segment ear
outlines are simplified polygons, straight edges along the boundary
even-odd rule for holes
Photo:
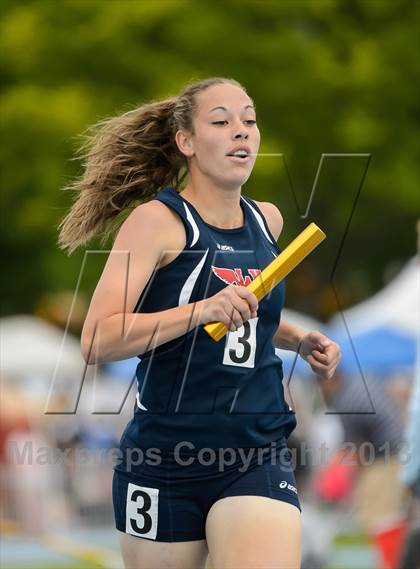
[[[175,136],[175,140],[177,145],[179,149],[187,158],[191,158],[194,154],[194,149],[193,145],[192,136],[189,132],[182,130],[178,130]]]

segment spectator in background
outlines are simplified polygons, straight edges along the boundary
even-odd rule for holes
[[[400,455],[401,461],[401,471],[400,476],[401,480],[409,489],[412,497],[409,518],[409,527],[403,548],[400,569],[411,569],[416,567],[420,567],[420,357],[418,357],[416,372],[411,394],[408,421],[405,436],[406,447]]]
[[[360,527],[374,540],[381,556],[384,569],[395,569],[400,555],[405,526],[404,506],[406,502],[406,490],[399,480],[400,463],[398,454],[402,446],[403,438],[403,420],[399,406],[394,404],[387,393],[384,382],[370,378],[366,383],[356,378],[347,378],[337,369],[334,378],[329,380],[317,379],[331,411],[337,413],[343,425],[347,462],[352,461],[357,468],[353,498],[356,516]]]

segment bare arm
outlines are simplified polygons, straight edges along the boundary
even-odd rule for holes
[[[199,303],[187,305],[155,313],[133,313],[136,302],[159,262],[164,250],[182,250],[185,245],[185,231],[181,220],[164,205],[156,200],[137,207],[122,224],[92,298],[82,332],[81,343],[83,357],[89,364],[128,358],[146,351],[153,345],[157,346],[185,334],[199,324]]]
[[[200,300],[200,302],[153,313],[118,313],[99,321],[96,329],[95,338],[89,354],[90,345],[84,345],[84,356],[86,361],[91,364],[126,359],[143,353],[151,349],[185,334],[201,323]]]
[[[279,326],[276,331],[273,337],[273,344],[276,348],[289,350],[293,351],[298,352],[300,343],[306,333],[306,331],[298,327],[287,322],[288,321],[281,320]]]

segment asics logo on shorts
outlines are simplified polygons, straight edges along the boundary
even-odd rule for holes
[[[297,491],[296,487],[288,483],[288,482],[284,480],[279,483],[279,487],[282,489],[287,489],[292,491],[296,493],[297,495]]]

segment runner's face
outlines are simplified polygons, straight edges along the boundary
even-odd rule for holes
[[[252,172],[260,142],[260,135],[256,122],[256,115],[252,100],[242,89],[230,84],[219,84],[208,88],[197,95],[198,109],[194,118],[194,127],[195,131],[191,139],[193,154],[190,160],[190,166],[198,169],[203,174],[213,179],[219,184],[234,187],[240,186],[246,182]],[[227,155],[239,146],[246,147],[247,157],[234,157]]]

